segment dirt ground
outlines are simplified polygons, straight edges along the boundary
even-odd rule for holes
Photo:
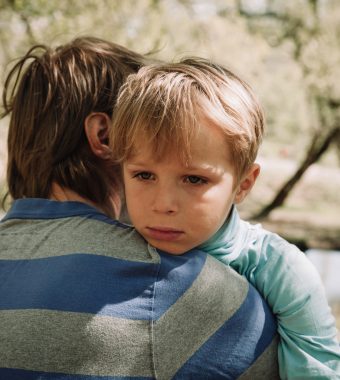
[[[304,241],[309,248],[340,249],[340,198],[339,194],[340,184],[340,169],[338,165],[328,166],[314,163],[308,170],[290,194],[283,207],[274,210],[268,219],[262,222],[264,226],[278,233],[293,242]],[[247,219],[271,201],[279,187],[285,182],[294,171],[297,164],[293,160],[285,159],[267,159],[260,158],[261,174],[253,190],[244,203],[239,206],[239,210],[242,216]]]

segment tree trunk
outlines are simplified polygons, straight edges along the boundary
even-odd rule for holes
[[[257,220],[265,218],[276,208],[281,207],[289,194],[301,178],[306,171],[312,164],[316,163],[327,150],[334,139],[336,139],[340,134],[340,127],[338,126],[333,128],[322,138],[320,138],[320,135],[316,133],[313,138],[310,147],[307,151],[305,158],[292,176],[278,191],[274,199],[257,214],[251,218]]]

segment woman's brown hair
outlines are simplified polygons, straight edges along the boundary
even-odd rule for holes
[[[7,178],[9,195],[14,199],[25,197],[49,198],[53,181],[64,187],[69,188],[84,197],[99,204],[105,203],[109,194],[107,174],[102,171],[97,158],[90,149],[84,130],[85,119],[92,112],[102,112],[111,117],[119,89],[129,74],[137,71],[146,62],[144,57],[116,44],[92,37],[82,37],[62,46],[52,49],[44,45],[33,46],[14,66],[9,73],[5,82],[3,94],[4,116],[10,114],[10,121],[8,139],[8,155]]]

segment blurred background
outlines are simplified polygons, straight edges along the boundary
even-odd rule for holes
[[[340,2],[335,0],[110,0],[0,0],[0,91],[14,59],[24,54],[31,45],[38,43],[57,45],[79,36],[91,35],[114,41],[142,53],[153,52],[154,56],[167,60],[175,60],[185,56],[202,56],[226,65],[248,81],[260,98],[266,112],[267,132],[258,159],[262,167],[261,176],[250,197],[240,208],[241,215],[277,232],[303,249],[318,269],[323,279],[329,300],[340,329],[340,198],[340,153]],[[0,121],[0,193],[5,194],[6,139],[8,118]]]

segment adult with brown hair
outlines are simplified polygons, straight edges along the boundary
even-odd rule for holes
[[[55,49],[35,45],[14,67],[5,81],[4,100],[5,112],[11,116],[8,143],[8,189],[14,202],[0,225],[0,378],[8,380],[19,379],[188,379],[274,379],[278,377],[276,352],[277,346],[275,321],[261,297],[242,277],[202,252],[194,249],[182,256],[173,256],[149,246],[135,230],[115,220],[120,208],[119,179],[108,145],[108,133],[112,111],[120,87],[128,75],[148,63],[148,59],[117,45],[94,38],[80,38]]]

